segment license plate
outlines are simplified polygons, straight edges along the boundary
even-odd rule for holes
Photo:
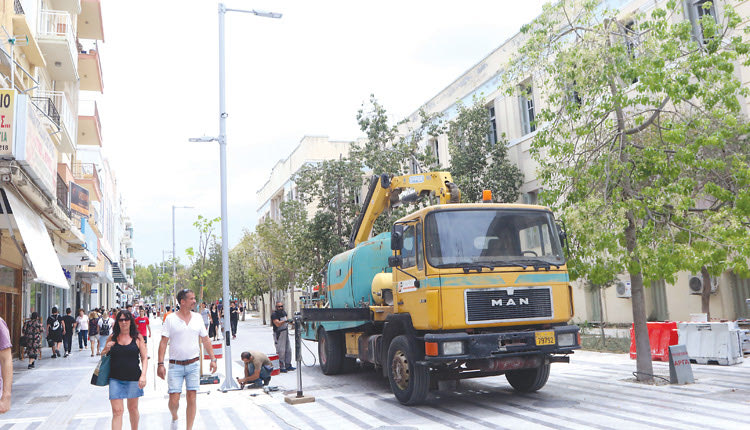
[[[536,331],[535,334],[535,342],[537,346],[548,345],[556,345],[555,332],[553,331]]]

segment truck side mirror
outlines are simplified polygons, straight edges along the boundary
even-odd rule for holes
[[[398,255],[392,255],[394,256],[389,256],[388,261],[389,268],[390,267],[400,267],[402,264],[402,257]]]
[[[403,235],[404,229],[403,225],[397,224],[392,227],[391,236],[391,249],[395,251],[401,250],[403,246]]]

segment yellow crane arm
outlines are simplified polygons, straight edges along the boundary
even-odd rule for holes
[[[383,211],[390,208],[412,200],[401,200],[400,195],[404,189],[413,189],[415,194],[408,196],[417,198],[426,194],[432,194],[439,199],[441,204],[460,202],[460,192],[457,186],[452,182],[452,178],[449,172],[430,172],[426,173],[398,176],[392,177],[386,174],[371,177],[369,188],[361,211],[353,227],[349,245],[352,248],[369,239],[374,223]]]

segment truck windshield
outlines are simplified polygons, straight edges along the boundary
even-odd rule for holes
[[[438,211],[428,214],[425,220],[425,245],[427,260],[431,266],[439,268],[452,267],[463,267],[470,265],[502,266],[506,263],[564,265],[564,258],[553,217],[551,212],[540,210],[506,209],[463,209]]]

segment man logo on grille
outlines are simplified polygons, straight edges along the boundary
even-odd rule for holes
[[[496,300],[495,299],[491,300],[491,305],[492,307],[499,306],[508,306],[525,305],[529,305],[529,298],[519,298],[518,304],[513,298],[508,298],[504,304],[501,298]]]

